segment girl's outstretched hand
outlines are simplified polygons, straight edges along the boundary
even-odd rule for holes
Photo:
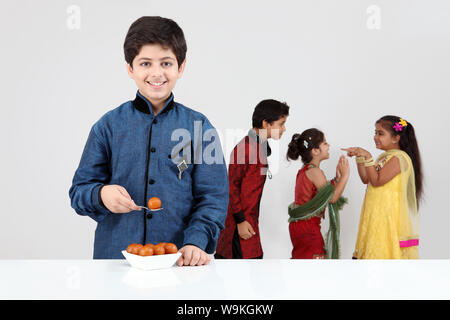
[[[346,152],[347,152],[347,156],[352,157],[352,156],[361,157],[368,159],[372,157],[370,153],[366,150],[362,148],[358,147],[351,147],[349,148],[342,148],[340,149]]]
[[[358,156],[357,153],[357,149],[359,148],[355,147],[352,147],[348,148],[342,148],[340,149],[346,152],[347,152],[347,156],[349,157]]]

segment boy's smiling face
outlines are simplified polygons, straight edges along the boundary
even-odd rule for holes
[[[150,101],[156,113],[160,111],[169,97],[178,79],[182,77],[186,61],[184,61],[179,68],[176,57],[171,49],[162,46],[158,44],[147,44],[142,47],[139,53],[134,59],[131,66],[127,63],[127,70],[131,78],[135,81],[140,93]]]

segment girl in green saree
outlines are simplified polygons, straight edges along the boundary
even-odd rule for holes
[[[329,158],[329,146],[322,131],[313,128],[306,130],[301,134],[294,134],[288,148],[287,160],[297,160],[300,156],[304,165],[298,172],[296,181],[295,194],[295,201],[288,207],[289,219],[289,231],[293,247],[292,254],[292,259],[339,258],[339,210],[347,200],[341,197],[349,177],[349,163],[345,156],[340,157],[336,171],[336,177],[329,182],[320,167],[321,162]],[[324,243],[320,228],[321,220],[324,216],[324,211],[328,207],[330,221],[330,227]]]

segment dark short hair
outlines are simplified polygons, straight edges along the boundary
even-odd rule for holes
[[[183,32],[176,22],[170,19],[157,16],[143,16],[132,23],[127,33],[124,43],[124,47],[125,61],[132,66],[133,59],[136,57],[143,46],[149,44],[157,44],[171,49],[175,55],[178,63],[179,68],[184,61],[186,56],[187,47]]]
[[[289,106],[284,102],[280,102],[276,100],[271,99],[267,99],[262,101],[258,103],[254,110],[252,118],[252,124],[253,128],[262,128],[262,124],[265,119],[270,125],[284,116],[289,116]]]

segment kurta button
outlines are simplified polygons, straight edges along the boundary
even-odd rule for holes
[[[151,184],[151,185],[155,183],[155,180],[151,179],[149,180],[149,184]]]
[[[157,122],[157,119],[154,119],[153,122],[155,124],[157,124],[158,120]]]
[[[146,218],[148,219],[152,219],[153,216],[152,213],[147,213]]]
[[[153,146],[151,149],[151,153],[152,151],[153,153],[157,151],[156,150]]]

